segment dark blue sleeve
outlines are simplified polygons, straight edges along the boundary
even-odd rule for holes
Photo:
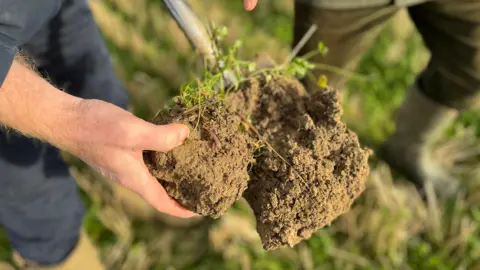
[[[17,47],[15,45],[8,41],[8,38],[2,34],[0,34],[0,87],[2,86],[6,76],[12,64],[12,63],[17,51]]]
[[[6,76],[11,66],[18,49],[24,44],[58,12],[62,0],[0,0],[0,87],[2,86]]]

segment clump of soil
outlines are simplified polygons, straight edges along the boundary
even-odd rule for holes
[[[186,109],[180,103],[167,114],[158,116],[154,122],[160,124],[175,122],[189,125],[193,130],[187,143],[167,153],[145,152],[145,161],[150,170],[166,189],[168,194],[186,208],[204,216],[219,217],[237,200],[243,195],[253,209],[257,222],[257,229],[265,249],[270,250],[285,246],[293,246],[303,239],[308,239],[312,233],[329,224],[347,210],[364,189],[366,178],[369,172],[368,161],[370,151],[361,147],[355,134],[349,131],[341,120],[341,107],[337,90],[326,89],[308,95],[301,84],[296,79],[274,75],[269,81],[264,78],[247,81],[225,100],[212,102],[198,110]]]
[[[212,101],[209,105],[191,109],[187,109],[180,103],[168,112],[157,116],[153,122],[157,124],[180,123],[187,125],[192,130],[188,140],[182,145],[167,153],[149,151],[144,153],[144,160],[151,173],[157,178],[170,196],[180,203],[183,207],[201,215],[216,218],[220,216],[237,200],[241,197],[249,181],[247,166],[252,162],[253,154],[248,135],[240,131],[241,118],[237,115],[228,112],[221,102]]]
[[[348,209],[353,201],[363,190],[369,170],[368,164],[369,150],[361,148],[356,135],[348,130],[341,120],[341,109],[338,92],[331,90],[318,91],[308,97],[299,81],[281,76],[268,81],[253,81],[241,92],[237,93],[230,98],[231,108],[245,114],[251,115],[252,125],[256,130],[256,134],[269,145],[256,152],[256,162],[250,170],[251,181],[244,195],[254,211],[257,221],[257,229],[265,249],[270,250],[285,246],[293,246],[303,239],[308,239],[315,231],[329,224]]]

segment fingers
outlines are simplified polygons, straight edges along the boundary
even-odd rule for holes
[[[180,218],[189,218],[198,215],[187,210],[181,206],[167,194],[164,188],[160,184],[149,172],[144,164],[136,160],[136,163],[132,163],[128,172],[123,173],[118,180],[123,186],[133,191],[139,195],[148,203],[154,207],[158,211]]]
[[[130,136],[126,140],[127,142],[133,143],[133,148],[137,149],[163,152],[167,152],[180,145],[189,137],[189,130],[187,126],[179,124],[155,125],[144,121],[141,125],[136,128],[130,129]]]
[[[180,205],[168,195],[163,187],[159,184],[157,180],[152,177],[148,188],[143,190],[143,195],[141,195],[146,201],[159,211],[165,213],[178,217],[183,218],[190,218],[198,215],[187,210]]]
[[[244,8],[249,11],[253,10],[256,7],[258,0],[244,0]]]

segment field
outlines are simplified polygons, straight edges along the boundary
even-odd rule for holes
[[[90,236],[102,251],[102,256],[109,269],[139,270],[148,269],[346,269],[480,269],[480,167],[475,166],[479,154],[480,116],[477,111],[468,111],[450,129],[436,149],[439,156],[444,157],[445,166],[453,166],[454,172],[462,179],[463,191],[456,198],[442,202],[431,195],[425,203],[414,188],[403,179],[391,172],[388,166],[373,157],[366,190],[350,211],[335,221],[332,225],[317,232],[313,237],[294,248],[268,252],[262,250],[255,228],[254,218],[243,201],[238,202],[226,215],[210,226],[199,226],[192,229],[172,228],[155,222],[134,220],[125,213],[108,183],[71,158],[73,171],[89,209],[85,218],[85,227]],[[134,111],[140,117],[150,119],[159,109],[168,104],[181,85],[195,74],[196,58],[186,39],[158,0],[91,0],[92,8],[110,48],[117,72],[130,92]],[[375,149],[393,129],[392,118],[396,107],[401,103],[406,89],[428,61],[428,54],[420,37],[404,13],[399,13],[385,27],[372,48],[367,53],[343,93],[344,118],[351,129],[357,132],[363,144]],[[259,51],[269,52],[277,61],[288,57],[292,32],[293,0],[260,1],[258,9],[252,13],[244,12],[240,1],[203,0],[190,2],[202,17],[229,28],[228,38],[232,41],[238,39],[243,41],[242,58],[250,59]],[[0,233],[0,260],[9,260],[11,250],[4,235]]]

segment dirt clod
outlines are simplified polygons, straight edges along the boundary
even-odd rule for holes
[[[362,149],[355,134],[349,131],[341,121],[341,109],[337,91],[327,90],[307,96],[301,84],[296,80],[288,78],[275,78],[267,82],[255,82],[231,100],[238,104],[232,107],[251,115],[252,123],[262,137],[271,147],[265,147],[256,153],[256,162],[250,171],[251,181],[244,195],[254,211],[257,221],[257,229],[265,249],[269,250],[285,246],[293,246],[303,239],[308,239],[315,231],[329,224],[337,217],[346,211],[357,196],[363,191],[366,178],[369,170],[368,163],[369,150]],[[255,100],[255,106],[242,100]]]
[[[257,229],[265,249],[270,250],[285,246],[293,246],[319,229],[329,224],[347,210],[364,189],[366,178],[369,172],[368,161],[370,150],[361,147],[355,134],[347,129],[341,118],[341,109],[338,92],[330,89],[308,94],[297,80],[287,77],[273,77],[268,80],[264,78],[247,81],[224,101],[208,105],[201,114],[196,110],[184,114],[184,109],[171,110],[169,114],[157,117],[156,123],[180,122],[189,125],[195,130],[187,143],[166,154],[149,152],[145,156],[146,162],[153,174],[162,184],[170,195],[186,208],[205,216],[219,217],[238,199],[243,195],[252,208],[257,220]]]
[[[147,166],[164,187],[169,195],[176,200],[184,207],[201,215],[216,218],[220,216],[237,200],[241,197],[243,192],[247,187],[249,179],[247,167],[252,161],[252,150],[250,146],[248,136],[239,130],[240,124],[240,117],[227,112],[225,108],[219,103],[213,103],[207,106],[185,113],[185,109],[177,107],[165,115],[158,115],[154,121],[156,124],[181,123],[190,126],[192,131],[187,142],[167,153],[153,152],[146,152],[144,156]]]

